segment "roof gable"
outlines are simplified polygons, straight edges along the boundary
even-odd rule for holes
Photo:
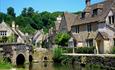
[[[99,40],[109,40],[108,35],[107,33],[103,32],[98,32],[96,38],[94,39]]]

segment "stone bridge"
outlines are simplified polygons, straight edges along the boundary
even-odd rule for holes
[[[2,58],[9,60],[11,63],[12,61],[12,64],[16,65],[20,65],[26,63],[32,62],[33,57],[32,56],[32,46],[30,45],[19,43],[10,44],[6,43],[8,44],[0,44],[0,54],[3,56],[0,56],[0,57],[4,57]]]

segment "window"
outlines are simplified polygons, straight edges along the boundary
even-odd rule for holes
[[[91,16],[95,16],[98,15],[98,9],[94,9],[93,11],[93,15]]]
[[[76,33],[79,33],[79,26],[76,26]]]
[[[82,12],[82,14],[81,18],[85,18],[85,12]]]
[[[2,36],[6,36],[7,35],[7,31],[0,31],[0,35]]]
[[[109,18],[109,24],[111,24],[111,16],[107,17]]]
[[[115,45],[115,38],[113,39],[114,41],[114,47]]]
[[[87,24],[87,31],[90,32],[92,31],[91,24]]]
[[[109,16],[109,18],[108,16],[109,24],[114,24],[115,20],[114,22],[114,14],[113,16]]]
[[[114,25],[114,16],[112,16],[112,22]]]
[[[93,39],[88,39],[86,40],[87,46],[88,47],[94,46],[93,45]]]

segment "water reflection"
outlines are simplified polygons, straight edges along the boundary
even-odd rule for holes
[[[25,65],[25,67],[22,67],[22,69],[17,68],[16,70],[107,70],[105,69],[101,69],[100,66],[95,66],[87,65],[83,67],[81,65],[77,64],[71,65],[73,64],[70,65],[69,63],[68,65],[66,64],[67,65],[55,64],[47,62],[38,62],[40,63],[35,63],[31,64],[27,65],[29,64]]]

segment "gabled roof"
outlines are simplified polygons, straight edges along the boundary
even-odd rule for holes
[[[8,27],[13,33],[21,38],[25,41],[27,41],[27,39],[23,33],[24,32],[22,32],[17,28],[16,27],[13,29],[3,21],[2,22],[0,25],[0,26],[4,25]],[[14,20],[12,23],[16,24],[15,23]]]
[[[77,33],[72,33],[71,36],[78,42],[82,42],[83,41],[80,35],[76,34]]]
[[[43,35],[43,30],[38,30],[33,37],[33,39],[32,39],[34,42],[37,41],[38,37],[42,35]]]
[[[66,12],[64,12],[64,18],[62,19],[65,19],[60,22],[66,21],[65,22],[67,26],[68,31],[72,30],[71,29],[71,27],[76,17],[76,15],[75,14],[71,14]],[[62,24],[61,22],[60,25]]]
[[[89,23],[94,22],[104,22],[106,17],[111,9],[112,9],[115,14],[115,0],[112,1],[114,2],[108,1],[107,0],[105,1],[91,5],[90,7],[89,16],[85,17],[86,18],[81,18],[81,15],[78,15],[74,23],[73,24],[73,25],[77,25]],[[95,9],[101,9],[102,11],[97,14],[99,15],[92,16],[94,8]],[[86,10],[85,8],[84,13]]]
[[[105,40],[109,40],[109,37],[107,33],[105,32],[98,32],[96,38],[94,39],[99,40],[97,39],[101,40],[104,39]]]

